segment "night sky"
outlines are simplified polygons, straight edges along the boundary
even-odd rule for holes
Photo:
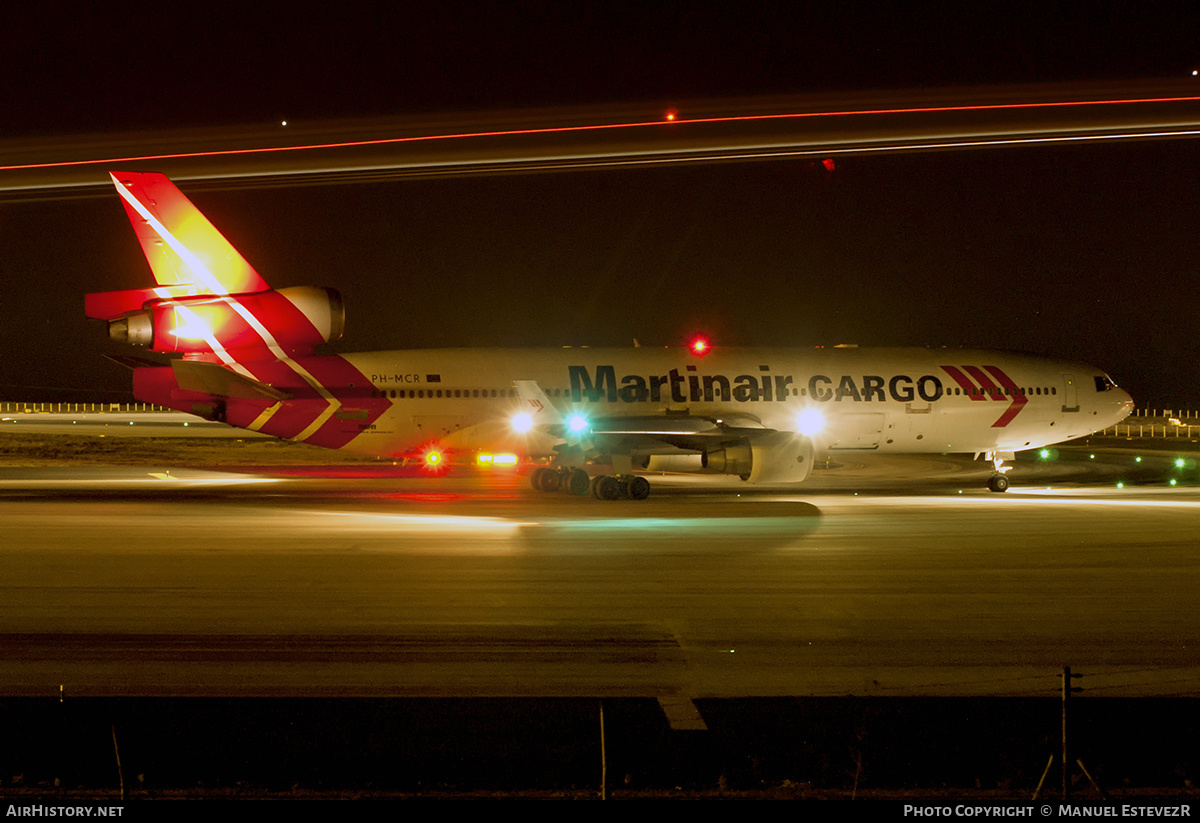
[[[809,160],[188,192],[271,285],[330,285],[344,293],[348,326],[338,351],[447,346],[672,345],[700,330],[727,345],[979,346],[1082,359],[1108,371],[1143,406],[1200,409],[1196,366],[1200,352],[1200,144],[1176,141],[839,157],[832,172]],[[335,12],[255,11],[218,3],[187,17],[118,6],[51,17],[34,7],[0,11],[2,140],[23,141],[118,131],[629,102],[686,108],[687,101],[715,97],[1014,83],[1179,78],[1200,66],[1200,14],[1187,6],[1032,4],[989,19],[957,11],[958,5],[763,5],[750,12],[701,3],[575,5],[438,3],[435,12],[352,4]],[[81,316],[84,293],[148,285],[150,275],[116,195],[99,199],[0,203],[0,396],[15,399],[128,399],[128,373],[99,355],[123,350]]]

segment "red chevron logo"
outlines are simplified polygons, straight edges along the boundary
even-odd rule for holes
[[[1003,370],[995,366],[965,366],[960,367],[944,365],[940,366],[963,390],[972,401],[1011,401],[1009,405],[991,427],[1006,427],[1020,412],[1029,400],[1026,394]]]

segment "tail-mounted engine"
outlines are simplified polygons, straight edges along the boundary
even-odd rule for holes
[[[207,354],[222,351],[247,352],[262,348],[275,357],[311,353],[317,344],[340,339],[344,329],[344,309],[340,295],[334,288],[296,287],[233,295],[174,295],[180,287],[158,288],[92,294],[87,297],[87,316],[108,321],[110,338],[163,353]]]

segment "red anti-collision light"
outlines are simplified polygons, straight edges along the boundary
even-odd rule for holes
[[[699,336],[692,340],[689,346],[693,354],[697,356],[702,356],[708,353],[711,347],[709,340],[705,337]]]

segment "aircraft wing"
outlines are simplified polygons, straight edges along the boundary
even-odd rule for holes
[[[605,451],[614,448],[622,450],[637,449],[651,450],[662,444],[677,449],[701,451],[728,441],[743,439],[767,439],[776,432],[763,426],[758,419],[748,415],[733,415],[720,418],[679,414],[628,416],[601,418],[564,417],[541,388],[536,381],[514,380],[522,407],[529,417],[529,426],[568,441],[585,441],[592,447]]]
[[[162,173],[121,172],[110,173],[155,279],[160,286],[186,287],[189,294],[239,294],[263,291],[270,288],[256,271],[191,202]]]
[[[749,442],[770,440],[780,432],[765,428],[761,424],[749,426],[734,425],[721,419],[695,416],[640,416],[636,417],[601,418],[588,421],[587,438],[595,449],[608,453],[617,453],[637,451],[650,452],[661,450],[665,446],[671,450],[704,451],[718,449],[727,444],[742,440]]]
[[[800,482],[808,476],[813,464],[814,448],[811,438],[794,432],[766,428],[757,417],[744,414],[725,415],[720,417],[667,413],[656,415],[585,418],[577,414],[565,418],[535,381],[520,380],[515,383],[528,425],[562,440],[590,455],[604,454],[627,461],[632,454],[669,454],[681,451],[702,453],[711,465],[718,465],[753,482]]]

